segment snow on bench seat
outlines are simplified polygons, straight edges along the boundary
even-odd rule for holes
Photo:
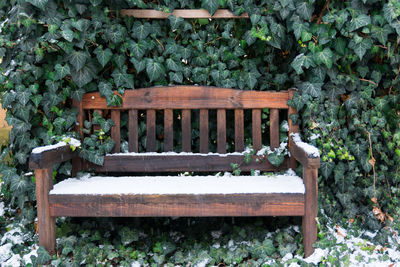
[[[182,194],[241,194],[264,193],[296,193],[305,194],[305,188],[302,180],[299,176],[284,174],[286,175],[266,176],[151,176],[129,177],[109,177],[97,176],[82,178],[81,179],[73,178],[68,179],[56,184],[50,192],[51,195],[63,195],[67,194],[78,195],[155,195]]]

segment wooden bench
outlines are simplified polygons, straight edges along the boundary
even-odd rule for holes
[[[318,153],[310,153],[307,149],[307,145],[289,136],[289,149],[291,157],[287,157],[279,167],[270,164],[268,160],[258,160],[263,157],[254,155],[250,163],[245,163],[245,155],[241,152],[245,149],[244,133],[246,112],[251,112],[251,138],[254,149],[261,149],[263,137],[269,136],[269,144],[272,149],[279,147],[280,119],[287,119],[290,133],[296,133],[299,128],[292,123],[289,116],[297,111],[286,104],[292,96],[295,90],[275,92],[247,91],[222,88],[194,86],[175,86],[171,87],[157,87],[125,91],[122,107],[108,107],[104,98],[100,97],[99,93],[86,93],[81,102],[74,102],[79,110],[78,120],[80,127],[84,123],[85,115],[96,110],[113,119],[115,124],[111,130],[112,139],[116,142],[114,153],[120,153],[120,113],[126,111],[129,115],[128,127],[129,151],[135,153],[106,155],[103,166],[93,166],[81,161],[68,145],[41,149],[38,153],[32,153],[30,159],[30,168],[35,170],[38,217],[39,244],[51,252],[55,252],[55,218],[59,216],[127,217],[194,216],[303,216],[303,238],[305,255],[309,256],[313,251],[312,245],[317,239],[316,219],[317,215],[317,180],[320,161]],[[296,176],[247,176],[233,177],[198,176],[190,177],[183,176],[153,177],[93,177],[86,179],[72,179],[60,182],[53,187],[52,173],[54,164],[73,159],[74,172],[91,167],[100,173],[157,173],[200,172],[232,171],[231,163],[236,163],[244,173],[253,169],[263,171],[279,171],[296,167],[296,159],[303,167],[303,179]],[[138,114],[145,114],[146,128],[146,152],[138,154]],[[182,153],[165,153],[174,150],[174,129],[174,110],[180,113]],[[227,131],[227,112],[234,112],[234,147],[236,152],[226,153]],[[199,151],[192,152],[191,122],[195,121],[191,115],[193,110],[198,110],[199,118]],[[217,151],[209,152],[210,133],[209,124],[212,111],[216,109],[217,133]],[[163,117],[163,138],[157,137],[163,143],[164,153],[156,153],[156,114]],[[265,107],[270,109],[270,125],[265,134],[262,133],[262,111]]]

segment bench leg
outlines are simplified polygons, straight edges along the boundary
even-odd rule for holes
[[[49,192],[53,186],[52,173],[52,169],[41,169],[35,170],[36,186],[37,207],[38,223],[39,245],[44,247],[51,255],[55,253],[56,238],[55,223],[55,217],[50,216],[49,203]]]
[[[305,214],[302,219],[303,239],[304,249],[305,253],[305,257],[310,256],[314,251],[312,245],[317,239],[317,229],[316,220],[318,213],[318,196],[317,198],[318,190],[318,169],[303,168],[303,179],[305,186],[306,193],[305,196]]]

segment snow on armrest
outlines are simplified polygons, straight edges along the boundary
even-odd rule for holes
[[[320,154],[318,148],[302,141],[298,133],[292,133],[291,132],[290,137],[292,141],[292,145],[290,148],[290,152],[293,157],[300,162],[303,166],[315,168],[319,168],[320,164]]]
[[[56,144],[39,147],[32,150],[30,157],[29,166],[31,170],[38,169],[51,168],[54,164],[69,160],[73,158],[77,154],[71,150],[70,145],[64,142],[60,142]],[[76,143],[71,145],[78,144]]]

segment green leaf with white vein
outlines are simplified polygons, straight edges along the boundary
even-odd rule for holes
[[[136,21],[133,26],[132,29],[132,36],[137,39],[140,40],[142,40],[146,38],[151,32],[151,26],[150,24],[146,22],[142,24],[140,21]]]
[[[112,85],[108,82],[100,82],[99,87],[99,91],[101,96],[111,96],[113,93],[112,89]]]
[[[145,49],[145,45],[140,41],[137,43],[133,40],[129,42],[129,49],[135,58],[140,59],[143,57],[146,51]]]
[[[72,42],[72,41],[74,37],[74,33],[71,29],[67,28],[61,31],[61,33],[62,37],[68,41],[68,42]]]
[[[296,4],[296,9],[297,15],[298,13],[300,17],[306,20],[310,20],[313,12],[314,10],[314,8],[312,4],[308,3],[308,1],[301,1]]]
[[[167,68],[170,70],[175,71],[177,72],[182,70],[182,68],[181,63],[174,60],[170,58],[169,57],[166,61]]]
[[[63,67],[61,64],[57,64],[55,67],[55,71],[56,71],[55,75],[55,79],[57,80],[61,80],[62,79],[66,76],[71,74],[70,68],[68,64],[65,64]]]
[[[21,92],[18,92],[18,96],[17,98],[19,103],[21,103],[21,105],[25,106],[29,101],[30,100],[31,92],[27,90],[25,90]]]
[[[126,66],[124,66],[124,68],[122,70],[118,68],[116,68],[112,74],[112,76],[117,87],[124,86],[128,88],[134,89],[134,85],[133,76],[132,74],[127,74],[126,71]]]
[[[94,50],[94,52],[96,55],[97,59],[102,66],[103,67],[109,62],[113,54],[111,50],[108,48],[107,47],[104,51],[102,48],[102,46],[100,46]]]
[[[257,83],[258,79],[261,75],[256,69],[255,69],[243,74],[244,76],[243,78],[246,83],[249,87],[250,89],[254,89],[254,88]]]
[[[217,0],[202,0],[201,7],[207,10],[212,16],[215,13],[219,6],[219,1]]]
[[[44,10],[48,2],[48,0],[28,0],[26,1],[37,7],[43,10]]]
[[[95,76],[95,75],[91,70],[89,67],[86,66],[77,71],[76,70],[72,70],[71,73],[72,80],[75,82],[78,87],[82,87],[92,81]]]
[[[146,66],[146,71],[151,82],[159,79],[164,76],[165,72],[163,65],[158,62],[156,62],[155,60],[149,59]]]
[[[378,40],[381,44],[386,45],[386,42],[390,33],[392,33],[392,30],[390,26],[386,24],[384,27],[372,26],[371,35],[374,38]]]
[[[171,15],[167,17],[169,18],[168,19],[170,23],[172,29],[174,30],[178,28],[184,21],[184,19],[180,17],[176,17],[176,16]]]
[[[75,71],[79,71],[85,64],[88,58],[88,56],[85,52],[81,51],[73,51],[68,57],[69,62],[70,62],[75,69]]]
[[[350,22],[350,29],[348,30],[352,31],[356,30],[371,23],[371,18],[368,16],[364,14],[362,14],[357,17],[352,19]]]
[[[328,48],[325,48],[323,51],[319,52],[316,53],[314,58],[317,64],[323,63],[324,64],[329,68],[333,67],[332,66],[333,60],[332,62],[333,55],[332,51]]]
[[[350,48],[354,50],[354,51],[360,59],[361,60],[365,54],[367,50],[371,48],[372,47],[372,43],[371,39],[367,38],[366,38],[361,41],[362,42],[356,43],[354,40],[350,41],[349,46]]]
[[[305,55],[303,53],[297,56],[296,57],[291,64],[291,65],[295,70],[297,74],[302,74],[303,72],[303,68],[302,70],[303,65],[307,70],[310,66],[315,67],[314,61],[313,60],[311,56]]]
[[[181,72],[169,72],[169,77],[171,81],[174,81],[180,84],[183,82],[183,76]]]
[[[316,83],[304,82],[300,84],[299,88],[306,94],[308,94],[314,97],[320,97],[321,95],[321,88],[323,84],[324,83]]]

